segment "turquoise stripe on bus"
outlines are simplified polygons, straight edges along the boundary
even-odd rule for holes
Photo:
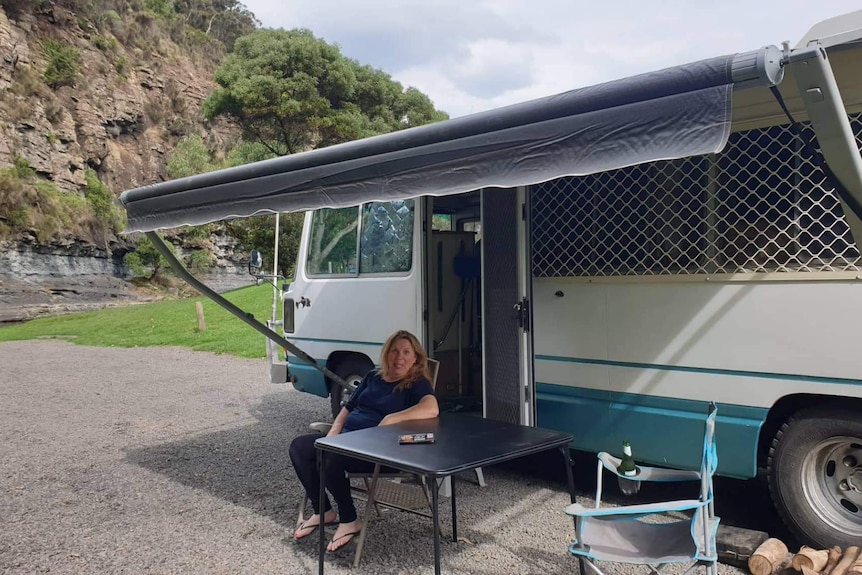
[[[324,376],[319,370],[295,357],[288,356],[288,371],[290,375],[295,377],[296,381],[293,384],[294,388],[300,391],[306,392],[323,397],[328,397],[329,390],[326,384]],[[321,365],[326,365],[326,360],[317,359],[316,361]]]
[[[314,338],[288,337],[288,341],[299,341],[319,343],[331,343],[349,345],[358,345],[382,347],[385,342],[366,342],[362,341],[340,340],[332,339]]]
[[[606,451],[618,455],[624,439],[631,442],[636,460],[649,464],[688,469],[698,469],[700,462],[707,402],[624,393],[620,393],[537,382],[536,387],[537,425],[570,433],[574,436],[573,448],[590,452]],[[757,470],[757,446],[761,427],[768,413],[768,409],[718,403],[716,433],[719,459],[718,474],[739,478],[755,477]]]
[[[794,374],[788,374],[725,369],[696,367],[661,364],[654,364],[585,358],[581,358],[561,356],[536,355],[535,360],[540,361],[550,361],[574,363],[643,369],[650,369],[662,371],[670,371],[731,376],[737,376],[817,383],[855,385],[862,385],[862,380],[856,379]]]

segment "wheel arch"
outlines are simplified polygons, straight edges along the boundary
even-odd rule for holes
[[[348,361],[355,360],[365,363],[372,368],[374,367],[374,361],[365,354],[361,352],[339,350],[333,352],[328,356],[326,364],[327,369],[336,372],[339,366]],[[325,375],[325,382],[328,389],[332,390],[332,379]]]
[[[785,422],[795,413],[803,409],[828,407],[837,408],[849,408],[862,409],[862,398],[814,394],[793,394],[782,397],[770,408],[765,421],[760,430],[757,451],[757,462],[758,468],[766,469],[770,448],[774,438]]]

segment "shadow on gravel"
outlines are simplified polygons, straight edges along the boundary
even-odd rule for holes
[[[258,420],[255,424],[197,435],[182,440],[155,446],[128,450],[126,456],[127,461],[154,472],[164,475],[181,484],[205,491],[228,502],[245,507],[292,530],[301,496],[301,487],[293,472],[287,453],[290,442],[295,436],[307,432],[308,418],[297,416],[295,404],[291,405],[290,394],[273,394],[266,397],[253,413]]]
[[[716,476],[714,483],[716,507],[716,513],[721,519],[722,525],[763,531],[786,542],[790,548],[800,546],[784,525],[773,506],[766,481],[761,479],[739,480]],[[618,505],[627,505],[677,499],[696,498],[700,487],[695,483],[672,484],[644,483],[636,496],[622,496],[609,474],[604,479],[603,501]],[[564,489],[566,480],[564,468],[560,464],[561,456],[556,452],[547,452],[533,457],[512,461],[500,466],[520,475],[538,477],[557,483]],[[597,460],[594,455],[581,452],[572,452],[574,465],[573,471],[576,495],[595,499]]]
[[[244,507],[285,527],[284,541],[292,543],[291,536],[303,490],[292,470],[287,453],[290,440],[307,432],[309,422],[320,415],[300,410],[289,394],[270,394],[252,411],[257,421],[249,425],[203,433],[169,443],[126,451],[127,461],[194,489],[204,491],[226,502]],[[786,541],[791,540],[772,507],[765,483],[761,481],[740,481],[718,478],[716,482],[716,507],[723,524],[765,531]],[[506,463],[488,470],[489,491],[510,482],[523,486],[526,494],[538,486],[561,492],[566,491],[566,475],[561,455],[556,450]],[[411,547],[411,537],[427,537],[427,520],[398,512],[388,519],[387,538],[370,535],[366,552],[382,566],[403,564],[405,560],[425,566],[431,559],[430,551],[420,544],[408,559],[392,550]],[[485,497],[494,493],[477,487],[472,474],[465,474],[459,484],[459,534],[471,539],[479,533],[469,528],[469,522],[518,503]],[[696,496],[697,484],[672,486],[647,483],[636,497],[622,497],[613,483],[609,483],[604,497],[611,503],[629,504]],[[570,571],[574,565],[568,557],[554,550],[525,546],[507,550],[541,571],[558,568],[558,572]],[[596,461],[592,454],[574,453],[574,476],[577,495],[592,499],[595,493]],[[310,557],[316,556],[316,543],[299,542],[294,550]],[[444,555],[464,553],[465,548],[444,541]],[[447,532],[449,523],[448,505],[441,504],[441,519]],[[350,551],[339,554],[339,563],[348,564]]]
[[[284,527],[283,541],[297,554],[316,559],[317,536],[295,543],[291,537],[302,495],[302,488],[292,469],[287,452],[291,439],[308,431],[308,424],[319,414],[304,412],[291,399],[291,394],[273,394],[265,397],[252,413],[257,420],[241,427],[199,433],[189,437],[158,445],[126,450],[126,461],[195,490],[200,490],[230,504],[241,506]],[[458,485],[459,535],[474,542],[455,545],[445,536],[441,542],[444,559],[476,553],[485,546],[499,544],[496,537],[471,526],[518,504],[518,500],[502,500],[495,496],[495,483],[499,493],[514,484],[524,487],[521,493],[530,494],[544,488],[565,491],[565,474],[560,482],[543,478],[525,478],[502,467],[487,474],[489,488],[477,487],[474,475],[465,473]],[[385,521],[372,523],[364,555],[372,558],[378,572],[399,572],[407,566],[423,567],[433,563],[429,524],[427,519],[403,513],[390,513]],[[556,550],[545,550],[526,546],[506,550],[544,573],[549,565],[555,566],[555,572],[568,572],[573,564],[562,553],[564,546],[560,545]],[[347,567],[352,559],[354,545],[349,545],[327,560],[332,564]],[[445,533],[452,533],[448,502],[440,505],[441,523]],[[562,457],[555,451],[554,466],[563,471]],[[428,545],[415,543],[427,539]],[[499,572],[496,567],[487,574]]]

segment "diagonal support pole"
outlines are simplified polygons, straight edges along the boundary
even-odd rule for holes
[[[320,365],[315,359],[268,327],[255,319],[253,315],[241,309],[216,292],[192,275],[184,265],[168,247],[157,232],[146,232],[146,236],[151,240],[156,248],[180,277],[199,292],[271,340],[288,350],[293,354],[319,371],[345,389],[352,392],[353,388],[339,376],[324,366]]]

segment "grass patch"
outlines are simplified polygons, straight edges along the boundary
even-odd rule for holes
[[[265,358],[266,345],[264,336],[208,299],[200,296],[188,298],[38,319],[24,323],[0,328],[0,342],[41,338],[62,338],[79,345],[105,347],[179,346],[199,351],[205,351],[247,358]],[[263,323],[271,317],[272,301],[272,287],[265,284],[246,287],[223,294],[227,299]],[[207,330],[198,332],[195,301],[202,301]]]

